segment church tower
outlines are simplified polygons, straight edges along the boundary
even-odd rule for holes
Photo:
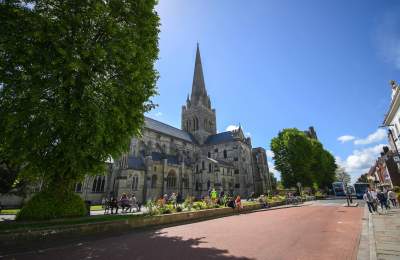
[[[200,144],[204,143],[208,136],[216,134],[216,110],[211,108],[211,102],[206,89],[204,79],[202,66],[200,54],[199,45],[197,44],[195,64],[191,95],[187,97],[186,105],[182,107],[182,115],[181,126],[182,130],[186,131],[192,134]]]

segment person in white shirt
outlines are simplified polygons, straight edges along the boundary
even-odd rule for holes
[[[369,187],[365,192],[363,196],[363,200],[366,202],[370,213],[376,212],[376,209],[374,204],[374,200],[371,189]]]

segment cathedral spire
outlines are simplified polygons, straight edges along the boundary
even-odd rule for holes
[[[191,101],[194,103],[203,102],[203,104],[206,104],[207,98],[207,93],[205,85],[202,66],[200,52],[199,48],[199,44],[197,43],[196,57],[195,64],[193,80],[192,86]]]

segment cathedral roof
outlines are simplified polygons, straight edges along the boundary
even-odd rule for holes
[[[209,136],[204,143],[209,145],[212,144],[216,144],[221,143],[234,141],[235,140],[232,132],[230,131],[226,131],[228,132],[224,132]]]
[[[177,128],[171,126],[161,122],[148,117],[145,117],[145,127],[154,131],[173,137],[178,138],[191,143],[195,143],[193,136],[189,133]]]

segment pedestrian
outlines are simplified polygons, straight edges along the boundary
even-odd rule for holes
[[[241,201],[241,199],[240,195],[237,195],[236,199],[235,200],[235,204],[239,211],[240,210],[243,208]]]
[[[389,190],[388,193],[388,197],[393,206],[393,207],[397,207],[397,203],[396,199],[397,195],[393,190]]]
[[[211,192],[211,199],[213,204],[216,204],[218,195],[217,191],[213,188]]]
[[[377,211],[376,210],[374,204],[374,200],[372,195],[371,190],[369,187],[365,192],[363,196],[363,200],[366,202],[370,213],[373,214],[373,213]]]
[[[388,208],[387,202],[387,198],[383,192],[384,191],[378,190],[377,194],[377,198],[381,206],[382,210],[383,213],[385,209],[386,213]]]
[[[259,199],[260,205],[261,203],[262,208],[268,208],[268,205],[265,197],[262,193],[262,195],[260,195]]]
[[[177,197],[175,193],[172,193],[170,197],[170,201],[173,205],[174,208],[176,208],[177,204]]]

